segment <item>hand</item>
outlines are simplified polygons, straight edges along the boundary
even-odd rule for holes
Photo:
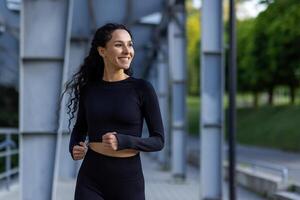
[[[108,132],[102,136],[102,142],[104,145],[106,147],[112,150],[115,150],[116,151],[118,147],[118,142],[116,136],[114,135],[118,133],[115,132]]]
[[[86,143],[82,142],[78,143],[81,145],[75,145],[73,148],[73,152],[72,150],[74,160],[79,160],[83,159],[85,155],[87,150],[87,147]]]

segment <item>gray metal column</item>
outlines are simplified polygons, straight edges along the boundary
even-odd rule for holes
[[[54,173],[52,193],[52,200],[58,199],[58,182],[61,178],[60,174],[63,174],[64,177],[69,177],[74,178],[70,175],[72,172],[72,168],[74,168],[74,163],[72,166],[71,160],[72,160],[68,154],[68,143],[65,143],[66,139],[66,134],[63,134],[64,130],[66,115],[66,106],[65,108],[66,101],[66,97],[65,95],[60,103],[58,121],[58,125],[56,145],[56,151],[55,160]],[[70,43],[71,37],[72,17],[74,12],[73,7],[74,2],[72,0],[69,2],[68,13],[67,24],[66,24],[65,51],[63,69],[62,81],[61,86],[61,93],[64,89],[64,85],[68,78],[69,67],[70,59],[70,49],[71,45]]]
[[[65,49],[66,26],[67,22],[69,1],[63,0],[45,0],[41,1],[25,0],[22,1],[21,18],[21,50],[20,55],[21,57],[20,78],[20,165],[21,199],[28,200],[50,200],[51,198],[54,165],[56,142],[56,134],[58,118],[58,103],[61,86],[63,65]]]
[[[66,50],[63,77],[63,83],[64,85],[68,79],[69,81],[71,77],[79,68],[79,66],[83,63],[85,55],[87,57],[89,41],[91,27],[90,27],[88,7],[88,1],[75,1],[71,4],[73,4],[70,19],[70,29],[71,34],[67,38],[67,42],[68,42]],[[60,124],[60,128],[59,132],[61,136],[60,160],[58,162],[59,171],[58,173],[59,179],[74,179],[81,164],[81,161],[73,161],[69,153],[69,141],[70,137],[68,127],[68,121],[69,117],[67,114],[66,101],[68,97],[67,93],[62,101],[60,117],[61,115]],[[70,124],[71,131],[74,124]]]
[[[224,75],[223,62],[223,45],[222,8],[222,0],[204,0],[202,6],[202,45],[201,62],[202,66],[201,71],[201,118],[201,160],[200,164],[201,172],[200,174],[201,178],[201,199],[222,199],[222,148],[223,126],[223,84]]]
[[[170,0],[171,12],[173,14],[168,28],[169,61],[170,69],[171,73],[172,89],[172,154],[171,158],[172,166],[172,173],[175,178],[185,179],[186,171],[186,100],[186,50],[185,27],[185,13],[184,0],[177,0],[175,5],[175,0]]]
[[[228,168],[229,190],[229,196],[228,196],[230,200],[237,200],[236,193],[236,88],[237,83],[236,78],[236,25],[235,8],[235,4],[234,0],[230,0],[229,3],[230,13],[229,22],[230,26],[229,31],[229,50],[230,48],[229,55],[229,74],[228,78],[229,78],[228,84],[229,96],[228,118],[227,122],[229,124],[227,125],[228,129],[228,156],[229,164]]]
[[[72,179],[76,178],[77,173],[81,164],[81,161],[76,161],[72,160],[72,159],[69,152],[69,144],[70,134],[68,128],[68,122],[69,116],[67,115],[67,111],[66,107],[62,107],[66,105],[67,96],[65,96],[61,109],[64,109],[63,118],[61,122],[62,124],[62,137],[61,144],[62,146],[60,155],[59,176],[60,179]],[[71,38],[69,54],[69,62],[68,67],[66,71],[67,75],[68,78],[63,81],[64,82],[70,78],[74,71],[78,69],[79,65],[83,62],[84,57],[87,53],[87,46],[86,41],[79,41],[75,39],[77,38]],[[73,120],[70,126],[71,131],[74,124],[74,120]]]
[[[158,71],[158,93],[160,108],[164,126],[165,140],[165,145],[163,149],[159,152],[159,161],[162,165],[163,169],[168,169],[170,164],[170,160],[169,156],[170,146],[169,125],[169,93],[169,70],[167,60],[167,47],[165,43],[167,43],[165,41],[161,41],[161,48],[158,53],[158,61],[157,65]]]

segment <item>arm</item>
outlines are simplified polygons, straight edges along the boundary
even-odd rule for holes
[[[73,151],[73,147],[76,145],[80,145],[80,142],[84,142],[87,134],[87,123],[85,114],[85,110],[82,97],[80,97],[79,100],[78,110],[77,114],[77,118],[71,134],[69,145],[69,151],[73,159],[74,159]]]
[[[153,87],[149,82],[144,82],[142,90],[143,91],[142,100],[142,112],[148,127],[149,133],[149,138],[143,138],[122,134],[116,134],[118,142],[118,150],[127,149],[133,149],[147,152],[158,151],[162,149],[164,145],[164,132],[159,105],[158,101],[157,96]]]

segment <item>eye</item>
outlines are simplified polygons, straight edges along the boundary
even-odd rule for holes
[[[115,44],[116,47],[121,47],[123,45],[121,44]]]
[[[129,47],[133,47],[133,43],[129,43],[128,45]]]

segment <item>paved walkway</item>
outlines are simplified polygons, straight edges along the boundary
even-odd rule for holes
[[[243,146],[239,145],[237,149],[238,153],[238,159],[246,159],[253,162],[267,163],[269,165],[279,166],[284,167],[288,169],[289,177],[289,181],[296,182],[300,185],[300,155],[299,153],[295,153],[287,152],[275,149],[259,148],[260,147]]]
[[[152,159],[146,156],[143,156],[143,165],[145,169],[146,189],[147,200],[200,200],[200,186],[199,181],[200,183],[199,171],[194,167],[188,165],[187,172],[187,178],[185,182],[181,183],[177,183],[174,181],[170,172],[164,172],[160,170],[156,162],[153,162]],[[237,195],[239,200],[259,200],[263,198],[255,194],[244,189],[239,187],[237,191]],[[227,188],[228,188],[227,183],[223,183],[224,194],[223,199],[226,200],[228,199],[228,195]]]
[[[161,171],[159,166],[155,160],[145,153],[142,153],[142,160],[146,186],[146,192],[147,200],[200,200],[200,195],[199,172],[197,168],[190,166],[187,169],[187,178],[185,182],[179,183],[174,181],[170,172],[168,171]],[[300,154],[290,153],[279,150],[244,146],[237,146],[237,157],[255,162],[263,162],[272,165],[283,166],[289,168],[289,179],[296,182],[300,183]],[[59,181],[57,200],[72,200],[74,192],[75,182],[74,180],[67,181]],[[18,200],[19,194],[19,185],[15,184],[11,188],[9,192],[5,191],[0,191],[0,199]],[[237,195],[239,200],[259,200],[263,198],[238,186]],[[188,138],[188,152],[192,151],[197,152],[199,149],[199,142],[198,138]],[[223,199],[228,200],[227,182],[223,182],[224,195]]]
[[[263,163],[269,166],[280,167],[284,167],[288,169],[289,177],[289,181],[295,182],[300,184],[300,153],[285,152],[285,151],[274,149],[259,147],[248,146],[242,145],[237,145],[236,149],[237,155],[237,159],[246,160],[255,163],[255,162],[259,163]],[[187,153],[193,152],[194,154],[199,155],[199,149],[200,145],[199,138],[195,137],[188,137],[188,148]],[[228,147],[224,145],[224,157],[227,157],[226,150]]]
[[[168,171],[161,171],[156,161],[146,154],[142,154],[142,161],[145,178],[146,188],[146,194],[147,200],[199,200],[200,196],[199,171],[194,167],[188,166],[187,172],[187,178],[185,182],[179,183],[174,181],[170,172]],[[75,183],[74,179],[71,181],[59,181],[57,200],[72,200],[73,198]],[[18,200],[19,194],[19,185],[13,185],[10,192],[4,191],[0,192],[0,199]],[[259,200],[263,199],[255,194],[248,191],[242,188],[238,188],[238,194],[239,200]],[[227,187],[227,183],[224,183],[224,200],[228,199]]]

